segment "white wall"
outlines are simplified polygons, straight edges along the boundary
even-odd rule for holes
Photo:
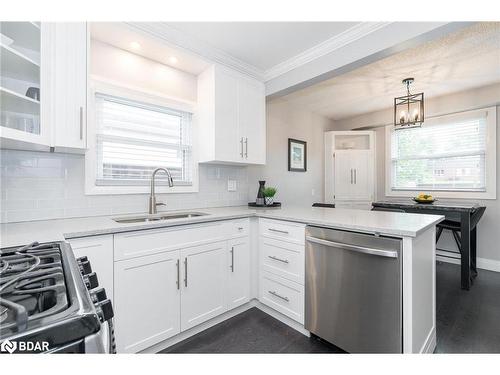
[[[498,176],[500,176],[500,108],[500,83],[454,94],[426,100],[426,116],[434,116],[497,105],[497,196],[496,200],[478,200],[479,203],[483,204],[487,207],[485,213],[478,226],[478,257],[486,260],[478,260],[481,265],[500,270],[500,224],[500,200]],[[376,131],[377,153],[376,165],[377,169],[377,185],[378,199],[392,199],[385,196],[385,131],[383,126],[393,123],[393,111],[391,107],[384,110],[334,122],[335,130],[345,130],[375,126],[380,126]],[[439,243],[437,247],[456,251],[456,247],[450,235],[445,233]]]
[[[259,180],[266,180],[266,186],[275,186],[278,190],[275,200],[287,205],[299,204],[310,205],[315,202],[322,202],[324,194],[324,133],[332,127],[331,120],[316,114],[296,108],[282,99],[276,99],[266,103],[267,147],[267,161],[265,166],[250,166],[248,171],[249,191],[249,199],[254,201],[257,193]],[[288,138],[302,140],[307,142],[307,172],[288,172]]]
[[[155,92],[179,100],[185,100],[195,102],[197,95],[197,76],[170,67],[112,46],[96,40],[91,40],[91,47],[90,72],[91,77],[102,79],[114,83],[151,92]]]
[[[128,195],[125,200],[122,195],[89,196],[84,194],[84,155],[1,150],[0,157],[0,213],[0,222],[8,222],[143,212],[147,210],[148,194]],[[163,95],[177,100],[196,101],[197,81],[195,76],[163,65],[102,43],[93,41],[92,45],[91,72],[93,76],[104,77],[112,83]],[[199,165],[199,193],[159,194],[159,201],[167,203],[166,209],[184,209],[247,204],[247,167],[215,166]],[[227,192],[227,179],[237,180],[237,192]]]

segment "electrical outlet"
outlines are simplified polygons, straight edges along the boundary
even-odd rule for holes
[[[236,180],[230,180],[230,178],[227,182],[227,189],[229,192],[233,192],[237,190],[236,184]]]

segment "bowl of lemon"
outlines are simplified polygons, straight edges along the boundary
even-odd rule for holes
[[[436,201],[432,195],[428,194],[420,193],[418,196],[413,198],[414,201],[418,203],[425,204],[430,204]]]

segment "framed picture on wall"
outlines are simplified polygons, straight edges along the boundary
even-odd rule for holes
[[[307,169],[307,142],[288,138],[288,171],[297,172],[305,172]]]

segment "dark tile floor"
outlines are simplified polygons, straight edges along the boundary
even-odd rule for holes
[[[437,263],[437,353],[500,353],[500,273],[481,270],[470,291],[460,290],[460,266],[444,263]],[[253,308],[162,351],[162,353],[342,353],[339,348],[316,338],[308,338],[256,308]]]

